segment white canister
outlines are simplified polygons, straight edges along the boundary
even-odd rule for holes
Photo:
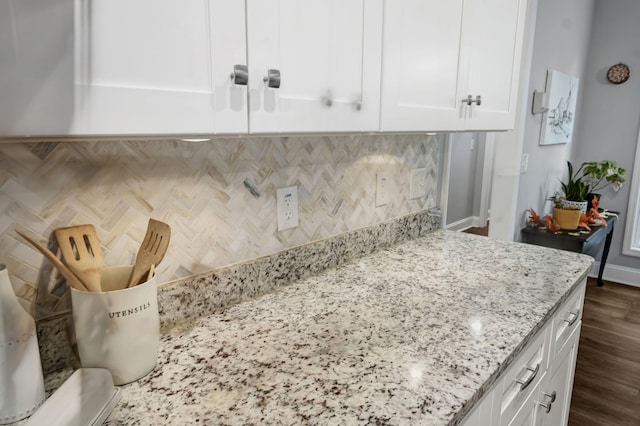
[[[8,424],[22,419],[31,415],[45,400],[44,383],[34,320],[20,304],[16,297],[11,285],[6,265],[0,265],[0,424]]]
[[[74,325],[81,366],[87,368],[95,367],[108,369],[111,373],[115,384],[120,385],[134,381],[148,374],[156,366],[159,343],[159,318],[157,300],[157,288],[155,275],[147,281],[131,288],[124,288],[132,270],[132,265],[108,267],[102,270],[101,279],[102,292],[88,292],[71,289]]]

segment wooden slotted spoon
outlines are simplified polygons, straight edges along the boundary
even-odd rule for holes
[[[132,287],[141,283],[144,277],[146,277],[152,265],[157,266],[163,258],[167,250],[171,234],[171,229],[169,225],[163,222],[153,219],[149,219],[148,227],[143,241],[136,256],[136,261],[127,287]]]
[[[50,251],[47,247],[40,243],[34,238],[28,235],[26,231],[16,230],[17,233],[30,243],[48,259],[56,267],[71,286],[77,290],[88,291],[88,290],[75,274],[60,261],[54,253]]]
[[[90,291],[97,292],[101,291],[101,282],[100,272],[103,266],[103,257],[100,243],[93,225],[88,224],[56,229],[54,232],[66,264],[69,268],[84,284]]]

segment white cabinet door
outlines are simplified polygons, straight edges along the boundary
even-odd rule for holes
[[[244,2],[224,2],[220,0],[190,0],[178,2],[171,0],[76,0],[76,121],[72,132],[78,134],[186,134],[247,132],[246,88],[232,84],[230,77],[234,64],[246,65]]]
[[[250,133],[349,131],[370,131],[378,129],[382,6],[382,0],[330,0],[321,2],[309,0],[247,0],[247,13],[249,69]],[[280,75],[272,79],[271,85],[264,80],[269,70]]]
[[[0,137],[39,135],[67,135],[73,119],[74,100],[73,93],[73,50],[74,0],[0,0]]]
[[[517,87],[519,79],[526,13],[526,0],[467,0],[465,4],[463,46],[468,56],[466,82],[466,91],[461,98],[471,95],[473,100],[480,96],[481,104],[474,103],[470,106],[465,106],[465,130],[485,130],[508,129],[514,127],[517,96]]]
[[[445,2],[434,0],[386,0],[384,7],[381,131],[419,131],[500,130],[513,128],[515,121],[515,105],[526,14],[526,0],[454,0]]]
[[[462,34],[464,0],[385,0],[384,8],[381,131],[462,130],[464,126],[460,101],[465,89],[460,82],[462,78],[460,74],[465,68],[460,53]]]
[[[535,388],[535,390],[527,399],[521,408],[511,420],[508,424],[510,426],[534,426],[536,421],[537,404],[536,399],[537,399],[539,390]]]
[[[539,401],[548,406],[546,407],[539,405],[538,410],[539,425],[552,426],[557,426],[566,425],[568,421],[577,353],[580,333],[580,322],[554,360],[551,369],[552,373],[547,384],[543,385],[540,392]]]

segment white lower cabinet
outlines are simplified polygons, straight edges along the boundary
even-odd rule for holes
[[[506,419],[509,426],[534,426],[536,421],[536,415],[538,408],[538,398],[541,385],[538,383],[532,390],[531,394],[526,399],[518,411],[513,417]]]
[[[532,425],[539,426],[555,426],[566,425],[568,420],[580,333],[582,309],[586,284],[586,279],[572,293],[547,323],[527,345],[463,421],[464,426],[483,426],[487,425],[506,426]]]
[[[577,352],[580,333],[580,324],[577,324],[568,340],[556,357],[552,366],[552,370],[548,380],[544,383],[541,386],[537,407],[538,411],[538,420],[535,424],[552,426],[563,425],[567,424],[569,413]]]

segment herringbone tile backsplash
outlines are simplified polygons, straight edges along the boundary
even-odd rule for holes
[[[0,144],[0,262],[8,265],[13,285],[20,296],[50,313],[57,310],[55,302],[66,290],[47,261],[16,234],[16,226],[25,228],[56,249],[52,233],[55,228],[86,223],[94,224],[102,244],[106,265],[132,264],[150,217],[167,222],[172,228],[172,238],[168,253],[158,269],[160,283],[175,280],[341,233],[435,206],[438,195],[438,169],[441,156],[441,142],[438,136],[412,135],[343,135],[337,136],[237,138],[219,139],[202,143],[191,143],[178,140],[122,141],[78,141]],[[300,227],[282,232],[277,231],[275,194],[278,187],[298,185]],[[428,172],[427,197],[409,200],[410,169],[426,166]],[[381,171],[387,172],[390,180],[390,203],[382,207],[375,207],[375,177]]]

